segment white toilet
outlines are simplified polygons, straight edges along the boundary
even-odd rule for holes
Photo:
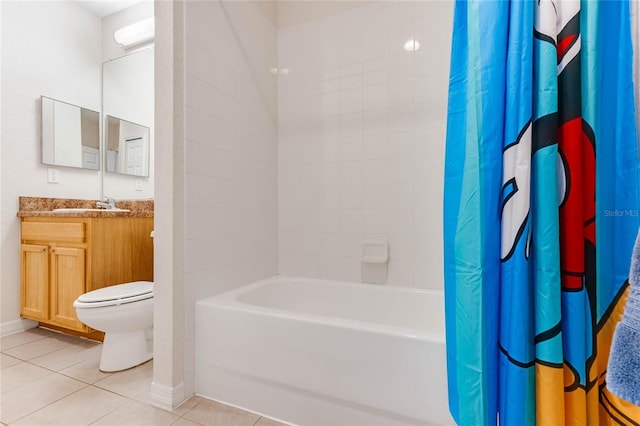
[[[153,283],[146,281],[139,281],[106,287],[83,294],[73,303],[79,320],[90,327],[105,333],[99,370],[106,372],[112,372],[127,369],[138,365],[150,360],[153,356],[152,344],[151,340],[153,321]]]

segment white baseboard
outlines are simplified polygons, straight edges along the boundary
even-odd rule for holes
[[[150,389],[150,404],[166,410],[173,410],[185,401],[185,390],[183,382],[173,388],[168,386],[163,385],[152,382]]]
[[[26,319],[20,319],[16,320],[0,323],[0,336],[3,336],[27,330],[33,328],[37,327],[38,323],[34,321]]]

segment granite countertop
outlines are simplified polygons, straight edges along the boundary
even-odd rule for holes
[[[19,197],[19,210],[16,215],[19,217],[64,217],[87,218],[139,217],[154,217],[154,202],[152,199],[146,200],[116,200],[115,204],[117,208],[131,210],[128,212],[103,210],[99,211],[67,212],[53,212],[54,209],[65,208],[87,208],[92,209],[96,208],[96,200],[67,199],[57,198],[31,197]]]

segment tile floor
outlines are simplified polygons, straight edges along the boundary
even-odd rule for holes
[[[180,426],[198,425],[215,426],[282,426],[283,424],[251,413],[195,396],[172,412],[156,408],[148,404],[149,387],[152,379],[152,361],[132,369],[115,373],[103,373],[98,370],[101,344],[41,329],[33,329],[0,338],[0,425],[58,425],[62,426],[83,425],[115,426],[119,425]]]

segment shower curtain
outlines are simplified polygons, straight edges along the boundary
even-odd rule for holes
[[[640,425],[640,408],[609,394],[606,388],[606,368],[613,330],[624,306],[630,255],[640,220],[639,205],[639,166],[632,77],[631,17],[629,1],[468,1],[456,1],[449,90],[444,207],[445,287],[449,399],[451,414],[460,425]]]
[[[631,0],[632,30],[632,40],[634,55],[633,69],[635,89],[636,120],[636,125],[639,130],[640,128],[640,0]],[[640,137],[639,139],[639,151],[640,149]]]

